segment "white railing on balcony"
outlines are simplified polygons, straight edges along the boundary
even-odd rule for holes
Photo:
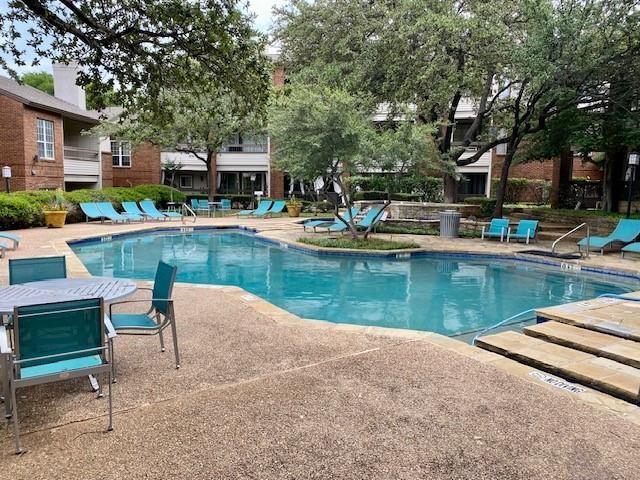
[[[99,154],[98,150],[87,149],[67,146],[64,146],[64,159],[73,160],[77,160],[99,162]]]
[[[80,179],[84,181],[94,181],[98,179],[100,174],[100,159],[98,150],[87,149],[67,146],[64,146],[64,171],[65,177]]]
[[[236,144],[224,145],[221,150],[222,152],[227,153],[235,153],[239,152],[248,153],[267,153],[267,143],[256,144],[244,143],[242,144]]]

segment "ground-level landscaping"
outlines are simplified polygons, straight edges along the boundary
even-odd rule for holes
[[[298,239],[299,242],[304,244],[327,248],[355,249],[362,250],[392,250],[420,248],[415,242],[407,241],[397,241],[371,237],[366,239],[362,238],[355,239],[347,236],[336,238],[316,237],[303,237]]]

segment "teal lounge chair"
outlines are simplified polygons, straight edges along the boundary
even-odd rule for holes
[[[286,208],[286,202],[283,200],[277,200],[272,203],[269,209],[265,212],[254,212],[253,216],[259,217],[263,217],[277,214],[281,215]]]
[[[95,202],[81,202],[80,207],[83,213],[85,214],[87,223],[91,220],[99,219],[102,222],[104,222],[105,216],[100,210]]]
[[[261,216],[268,212],[273,202],[270,200],[261,200],[257,208],[253,210],[243,210],[237,213],[238,216],[247,216],[256,215]]]
[[[19,246],[19,245],[21,238],[20,236],[6,232],[0,232],[0,239],[5,239],[9,240],[14,243],[13,244],[13,248],[11,249],[16,250]]]
[[[90,375],[102,374],[108,377],[108,430],[112,430],[111,361],[109,346],[105,342],[105,329],[103,299],[96,298],[45,304],[16,307],[13,313],[13,349],[8,345],[6,327],[0,325],[0,351],[7,367],[3,374],[8,376],[8,381],[5,410],[12,423],[15,443],[15,450],[18,455],[23,452],[20,440],[18,410],[16,390],[25,387],[55,382]],[[41,415],[46,413],[45,405],[41,404]],[[102,397],[102,386],[98,391],[98,396]]]
[[[8,250],[9,249],[7,245],[4,243],[0,242],[0,258],[3,258],[5,254],[6,250]]]
[[[509,220],[504,218],[495,218],[491,220],[488,230],[483,225],[482,229],[481,239],[489,238],[499,238],[502,243],[507,237],[508,232],[509,228]]]
[[[149,302],[149,300],[137,300],[114,302],[109,306],[109,317],[114,328],[118,335],[159,335],[161,351],[164,352],[163,330],[170,326],[172,331],[176,368],[180,368],[180,361],[174,310],[172,297],[172,292],[176,276],[177,268],[166,263],[160,261],[157,268],[152,293],[150,309],[145,313],[115,313],[113,307],[117,305],[134,304],[142,302]],[[115,382],[115,367],[113,367],[112,376]],[[139,290],[151,290],[147,288],[139,288]],[[110,349],[113,353],[113,344]],[[114,342],[111,337],[110,342]]]
[[[361,220],[356,222],[355,226],[359,230],[366,230],[371,225],[377,224],[380,220],[383,209],[383,207],[377,206],[372,206]],[[339,220],[326,227],[329,232],[342,232],[348,229],[347,224]]]
[[[621,253],[623,259],[626,253],[631,253],[640,254],[640,242],[637,242],[629,244],[622,248]]]
[[[182,218],[181,214],[177,212],[160,212],[156,207],[152,200],[144,200],[139,203],[140,207],[144,213],[148,215],[157,217],[162,216],[169,219],[178,218]]]
[[[9,260],[9,284],[13,285],[31,282],[55,279],[66,278],[67,274],[66,269],[66,260],[65,256],[52,256],[50,257],[39,257],[12,259]]]
[[[126,213],[120,214],[122,213],[117,212],[113,206],[110,202],[99,202],[97,205],[99,209],[105,216],[113,222],[142,221],[144,217],[137,215]]]
[[[519,241],[522,240],[526,241],[526,244],[529,244],[531,240],[535,240],[537,231],[538,223],[540,223],[536,220],[521,220],[518,224],[515,232],[511,234],[511,228],[508,229],[507,234],[507,244],[511,240],[515,240]]]
[[[338,222],[343,223],[335,216],[333,220],[321,219],[313,220],[309,220],[303,223],[303,229],[305,232],[307,228],[313,228],[314,232],[316,231],[316,228],[326,226],[327,227]],[[355,218],[358,214],[360,210],[358,207],[352,207],[349,212],[345,212],[346,218]]]
[[[144,218],[148,218],[156,220],[163,220],[167,218],[163,215],[159,215],[153,216],[142,211],[138,206],[136,202],[131,201],[129,202],[122,202],[122,206],[127,214],[134,214]]]
[[[221,198],[220,203],[219,211],[223,214],[231,211],[232,203],[230,199],[222,199]]]
[[[635,241],[640,235],[640,220],[626,219],[621,219],[612,233],[605,237],[591,236],[589,239],[589,250],[599,250],[603,255],[605,248],[620,244],[624,245]],[[587,246],[587,238],[584,238],[578,242],[579,251]]]

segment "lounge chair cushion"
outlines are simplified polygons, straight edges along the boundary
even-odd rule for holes
[[[27,367],[22,367],[20,370],[20,378],[22,379],[38,377],[57,374],[101,365],[103,363],[100,355],[92,355],[88,356],[79,357]]]
[[[640,253],[640,242],[636,242],[625,246],[621,249],[625,252],[638,253]]]
[[[116,313],[111,316],[111,322],[116,330],[133,329],[156,329],[159,325],[152,318],[145,314],[121,313]]]

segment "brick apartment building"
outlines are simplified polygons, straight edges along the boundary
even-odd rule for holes
[[[84,91],[75,84],[76,72],[74,66],[54,65],[54,77],[55,97],[27,85],[22,85],[7,77],[0,76],[0,167],[10,166],[12,171],[11,190],[18,190],[98,188],[113,186],[129,186],[151,183],[161,183],[160,150],[146,144],[131,152],[129,143],[88,135],[83,133],[99,123],[99,113],[86,110]]]

